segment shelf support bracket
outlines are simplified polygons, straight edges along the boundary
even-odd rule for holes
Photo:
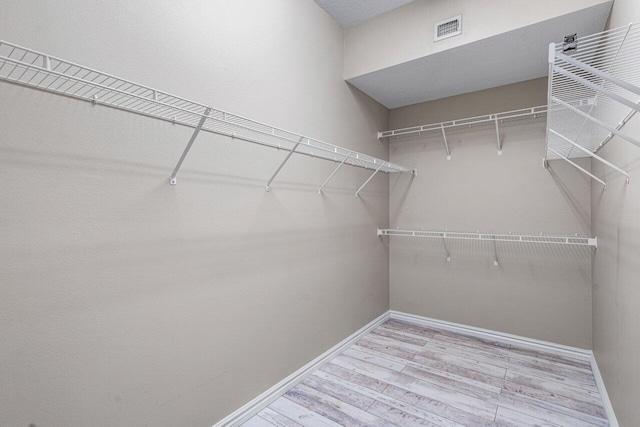
[[[443,234],[443,238],[441,239],[446,255],[446,260],[447,262],[451,262],[451,256],[447,246],[446,243],[445,236],[446,238],[446,234],[447,233]]]
[[[496,241],[494,240],[492,240],[493,245],[494,257],[494,266],[498,267],[499,265],[499,264]]]
[[[170,180],[170,185],[176,185],[177,182],[176,179],[177,174],[182,164],[203,126],[211,111],[211,107],[207,107],[192,135],[180,158],[171,175]]]
[[[582,151],[591,157],[599,161],[617,171],[622,174],[626,177],[626,183],[629,184],[629,174],[596,154],[578,144],[570,139],[553,130],[554,129],[549,129],[549,131],[572,145],[574,147]]]
[[[322,190],[338,171],[345,163],[350,157],[353,153],[354,152],[350,152],[343,160],[335,169],[331,174],[325,181],[321,186],[318,191],[319,194],[322,194]]]
[[[559,153],[552,148],[551,147],[547,147],[547,149],[575,167],[576,168],[589,176],[603,185],[605,190],[606,190],[606,182],[604,181],[592,174],[588,171]]]
[[[495,125],[497,140],[498,155],[502,155],[502,145],[500,135],[498,119],[496,116],[495,121]]]
[[[382,163],[373,173],[364,183],[360,188],[356,191],[355,196],[358,197],[360,192],[371,180],[381,169],[384,165],[384,163]]]
[[[280,165],[269,180],[266,185],[266,191],[271,191],[271,187],[270,186],[272,182],[279,173],[284,166],[293,154],[297,148],[304,139],[304,137],[302,137],[299,142],[297,142],[294,146],[289,152],[285,159],[284,159]]]
[[[441,129],[443,137],[445,148],[447,155],[447,160],[451,160],[451,156],[449,147],[448,143],[444,126],[444,124],[441,124]]]

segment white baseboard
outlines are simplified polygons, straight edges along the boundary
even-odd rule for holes
[[[612,404],[610,400],[602,377],[595,358],[595,355],[591,351],[591,357],[590,362],[598,390],[603,401],[603,405],[607,415],[610,427],[619,427],[619,424],[615,415]]]
[[[233,427],[241,425],[310,375],[314,371],[320,368],[330,360],[345,350],[363,336],[390,318],[439,329],[446,330],[493,341],[551,353],[581,359],[590,363],[600,395],[611,427],[620,427],[615,415],[594,356],[591,350],[583,349],[486,329],[400,312],[391,310],[380,316],[292,374],[214,425],[213,427]]]
[[[580,358],[588,362],[591,360],[592,352],[588,350],[525,337],[451,322],[450,322],[406,313],[390,310],[390,318],[401,320],[435,328],[442,329],[506,344],[514,344],[526,348],[534,350],[539,350],[555,354],[570,356],[576,358]]]
[[[386,312],[313,360],[260,395],[214,425],[213,427],[233,427],[238,426],[245,422],[270,404],[296,385],[301,382],[313,372],[341,353],[366,334],[388,320],[390,313]]]

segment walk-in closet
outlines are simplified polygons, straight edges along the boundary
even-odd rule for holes
[[[0,8],[0,388],[0,427],[168,426],[210,427],[493,426],[632,427],[640,424],[640,121],[640,3],[636,0],[365,0],[0,0]]]

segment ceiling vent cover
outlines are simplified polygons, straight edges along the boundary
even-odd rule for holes
[[[462,31],[462,15],[458,15],[458,16],[439,22],[434,25],[434,41],[438,41],[444,39],[458,35],[460,35]]]

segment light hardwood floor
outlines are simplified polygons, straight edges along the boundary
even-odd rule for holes
[[[301,426],[456,426],[609,426],[589,363],[582,359],[539,352],[390,319],[362,339],[245,423],[244,427]]]

